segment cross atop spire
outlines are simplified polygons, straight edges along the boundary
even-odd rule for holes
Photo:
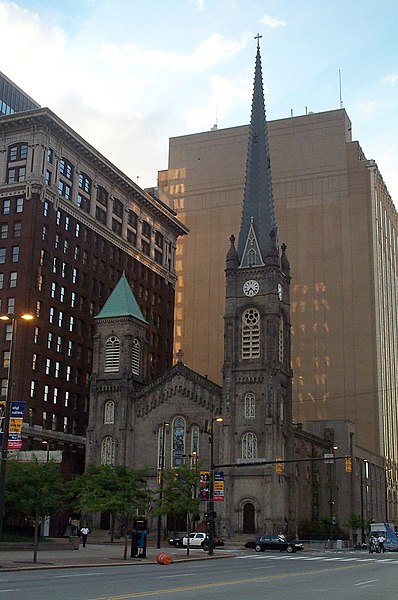
[[[270,253],[270,243],[275,246],[271,253],[278,247],[277,231],[274,212],[274,206],[272,190],[271,165],[264,100],[263,85],[259,41],[262,36],[258,34],[255,38],[257,42],[257,47],[251,117],[249,133],[242,218],[237,248],[240,268],[264,265],[264,258]],[[253,239],[257,244],[255,256],[253,252]],[[270,237],[272,231],[275,235],[271,241]]]

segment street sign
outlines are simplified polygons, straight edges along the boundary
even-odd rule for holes
[[[334,460],[335,459],[334,454],[326,454],[325,452],[324,456],[324,460],[325,464],[333,464]]]

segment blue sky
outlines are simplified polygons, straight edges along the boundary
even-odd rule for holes
[[[169,137],[209,130],[217,120],[219,128],[241,125],[249,122],[255,52],[255,34],[262,34],[261,47],[268,119],[289,118],[292,109],[294,115],[331,110],[339,107],[339,69],[342,77],[342,101],[352,122],[353,138],[359,141],[367,157],[375,159],[394,201],[398,203],[398,34],[398,2],[394,0],[317,0],[86,0],[0,0],[0,69],[42,105],[49,107],[120,168],[144,187],[156,184],[157,171],[167,167]]]

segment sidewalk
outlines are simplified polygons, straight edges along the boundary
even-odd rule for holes
[[[33,548],[27,549],[25,544],[24,549],[2,549],[0,544],[0,572],[18,570],[62,568],[66,567],[70,568],[87,566],[136,565],[146,563],[156,563],[156,558],[159,553],[163,552],[171,556],[174,562],[179,562],[197,560],[203,560],[229,557],[234,554],[223,552],[223,548],[215,549],[213,558],[201,549],[190,549],[190,554],[188,558],[186,548],[179,549],[169,546],[158,549],[150,545],[147,549],[147,558],[130,558],[130,545],[128,549],[128,556],[126,560],[123,559],[124,549],[124,543],[119,541],[113,543],[97,544],[88,542],[84,549],[81,544],[78,550],[74,550],[68,540],[57,540],[57,544],[51,544],[52,548],[46,548],[46,544],[42,544],[37,553],[37,563],[33,563]]]

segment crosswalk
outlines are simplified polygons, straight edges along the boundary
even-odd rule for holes
[[[238,560],[252,560],[275,561],[297,561],[320,562],[342,562],[346,563],[351,562],[373,562],[388,564],[394,564],[398,565],[398,556],[395,558],[391,558],[387,556],[359,556],[333,555],[334,556],[326,555],[311,555],[299,554],[289,555],[285,554],[275,555],[264,553],[257,554],[248,554],[236,555],[234,558]]]

